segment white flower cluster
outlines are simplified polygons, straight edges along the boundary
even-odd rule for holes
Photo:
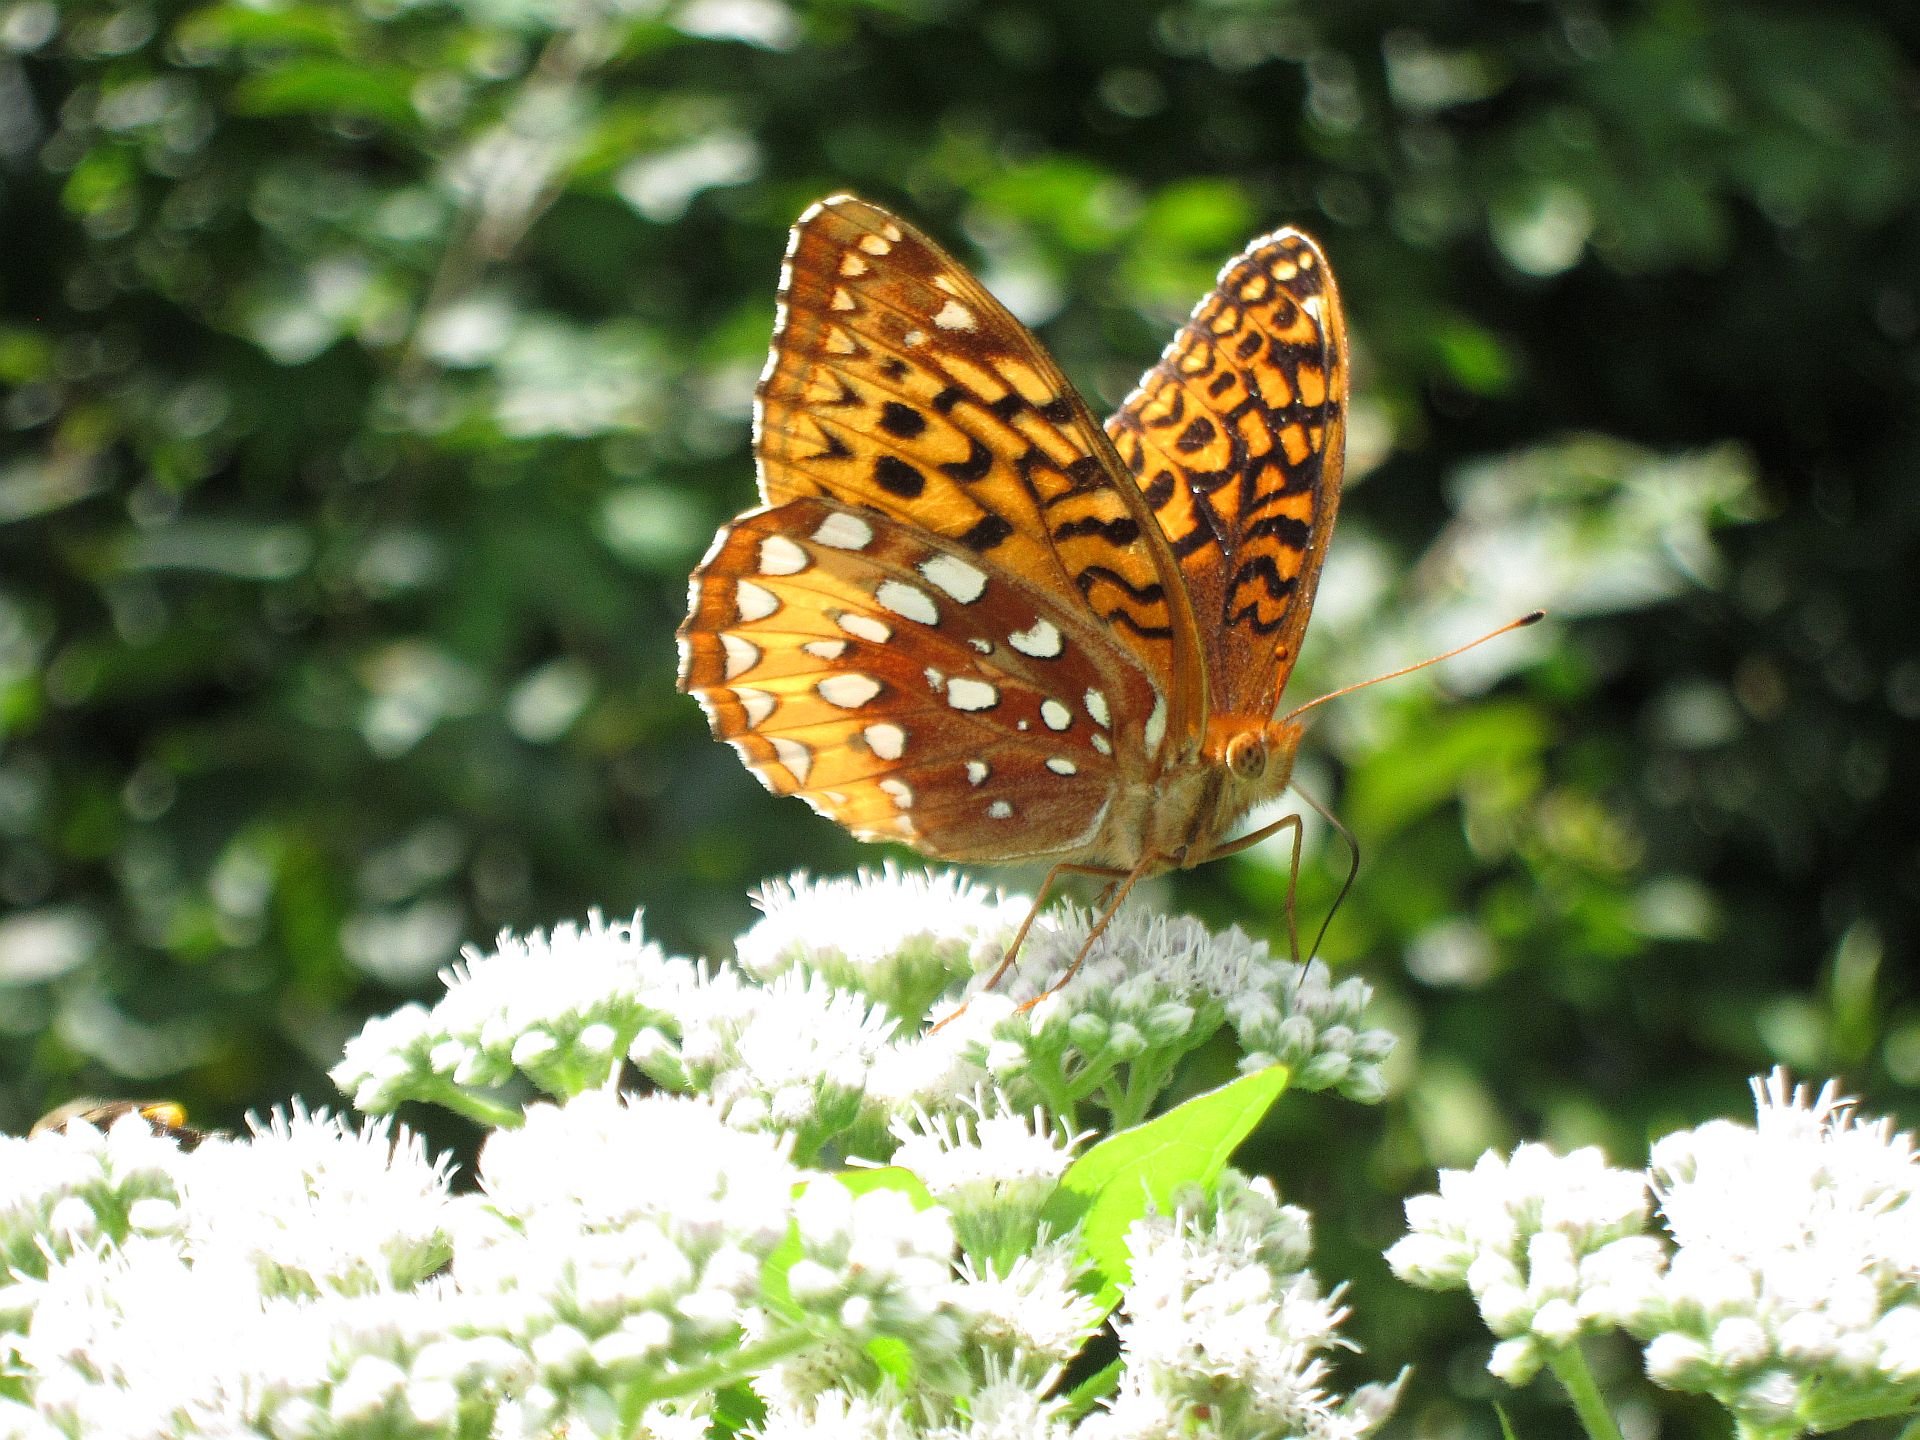
[[[1168,1435],[1203,1434],[1225,1440],[1254,1440],[1277,1435],[1313,1440],[1357,1440],[1375,1430],[1391,1411],[1399,1384],[1361,1387],[1343,1401],[1327,1394],[1327,1353],[1343,1344],[1337,1329],[1346,1312],[1305,1268],[1310,1226],[1305,1212],[1279,1204],[1267,1180],[1241,1181],[1229,1172],[1213,1202],[1194,1196],[1168,1215],[1152,1215],[1134,1224],[1127,1237],[1132,1273],[1116,1326],[1124,1367],[1116,1394],[1075,1432],[1089,1440],[1145,1440]]]
[[[765,885],[753,898],[765,917],[738,939],[737,954],[742,970],[765,982],[796,967],[838,988],[862,994],[904,1021],[918,1021],[941,994],[997,963],[1024,916],[1030,902],[972,883],[955,872],[902,871],[889,861],[878,874],[863,871],[853,877],[813,880],[804,873]]]
[[[492,1095],[517,1072],[559,1099],[602,1084],[623,1057],[664,1089],[707,1095],[734,1126],[792,1137],[799,1162],[887,1157],[889,1125],[922,1109],[951,1109],[989,1082],[1026,1108],[1038,1105],[1072,1122],[1092,1103],[1119,1129],[1146,1118],[1186,1054],[1226,1028],[1238,1035],[1248,1071],[1284,1062],[1297,1089],[1333,1088],[1354,1099],[1378,1100],[1389,1035],[1361,1024],[1371,990],[1357,978],[1334,984],[1324,964],[1291,964],[1234,928],[1216,935],[1198,922],[1129,908],[1115,917],[1070,983],[1024,1012],[1080,952],[1094,915],[1070,906],[1040,918],[1005,983],[960,1005],[956,994],[996,967],[1030,903],[962,880],[889,868],[840,880],[793,879],[766,887],[756,899],[765,916],[738,940],[738,965],[712,969],[668,956],[641,938],[640,922],[561,927],[523,939],[504,935],[490,954],[471,953],[448,974],[449,994],[431,1009],[413,1005],[367,1026],[333,1076],[360,1109],[385,1113],[409,1098],[447,1105],[497,1125],[511,1120]]]
[[[1626,1323],[1648,1342],[1647,1366],[1654,1379],[1673,1388],[1710,1393],[1755,1425],[1825,1430],[1866,1415],[1908,1414],[1920,1407],[1920,1163],[1911,1134],[1895,1132],[1891,1120],[1861,1123],[1830,1081],[1812,1096],[1778,1070],[1754,1082],[1757,1118],[1753,1127],[1720,1120],[1667,1136],[1653,1147],[1650,1171],[1673,1252],[1663,1284]]]
[[[1465,1288],[1472,1292],[1484,1321],[1499,1340],[1489,1367],[1513,1385],[1529,1380],[1550,1356],[1584,1334],[1614,1328],[1623,1306],[1639,1304],[1660,1271],[1660,1246],[1645,1234],[1649,1201],[1644,1175],[1610,1168],[1599,1150],[1590,1146],[1563,1157],[1543,1145],[1528,1143],[1506,1158],[1488,1152],[1470,1170],[1441,1171],[1438,1193],[1412,1198],[1407,1205],[1410,1234],[1390,1248],[1387,1258],[1401,1278],[1430,1289]]]
[[[951,1026],[921,1028],[1002,953],[1027,905],[963,883],[894,872],[769,889],[735,966],[670,959],[632,923],[590,922],[499,943],[446,972],[447,996],[367,1026],[334,1075],[363,1108],[434,1101],[491,1124],[467,1192],[455,1194],[450,1164],[389,1123],[357,1127],[297,1107],[239,1139],[212,1135],[188,1152],[138,1114],[0,1144],[0,1440],[29,1436],[522,1437],[888,1436],[909,1440],[1102,1440],[1201,1427],[1219,1436],[1277,1433],[1348,1440],[1373,1429],[1392,1391],[1331,1397],[1324,1361],[1343,1311],[1307,1275],[1305,1217],[1234,1177],[1127,1231],[1159,1167],[1206,1163],[1210,1182],[1252,1100],[1193,1101],[1215,1143],[1119,1142],[1094,1157],[1075,1110],[1083,1101],[1116,1127],[1145,1119],[1188,1051],[1229,1027],[1266,1035],[1313,1011],[1291,1051],[1298,1073],[1352,1089],[1380,1049],[1351,1021],[1364,992],[1329,986],[1324,971],[1283,964],[1241,933],[1123,914],[1076,981],[1023,1014],[1021,982],[975,998]],[[1106,1398],[1063,1383],[1118,1301],[1123,1366]],[[1070,960],[1090,920],[1078,912],[1036,931],[1031,971]],[[1270,1069],[1236,1083],[1264,1107],[1283,1084]],[[636,1069],[658,1092],[639,1098],[617,1089]],[[552,1098],[526,1105],[526,1081]]]
[[[1488,1154],[1469,1172],[1442,1172],[1439,1192],[1408,1201],[1409,1234],[1388,1255],[1401,1277],[1429,1288],[1468,1288],[1496,1337],[1492,1370],[1517,1384],[1547,1362],[1576,1388],[1584,1371],[1573,1342],[1584,1333],[1618,1327],[1644,1341],[1647,1374],[1662,1386],[1711,1395],[1732,1412],[1743,1434],[1793,1435],[1871,1419],[1920,1414],[1920,1161],[1912,1138],[1887,1121],[1861,1122],[1831,1082],[1812,1095],[1778,1070],[1753,1082],[1758,1120],[1752,1127],[1718,1119],[1658,1141],[1647,1174],[1610,1169],[1592,1149],[1561,1158],[1540,1146],[1523,1146],[1509,1161]],[[1645,1233],[1649,1198],[1657,1202],[1666,1242]]]
[[[429,1099],[494,1121],[504,1117],[485,1108],[482,1094],[522,1074],[550,1095],[563,1098],[604,1082],[630,1049],[650,1056],[666,1048],[659,1030],[677,1008],[673,1001],[696,983],[692,962],[670,958],[642,936],[640,918],[609,924],[596,912],[584,927],[568,924],[520,938],[503,932],[490,954],[470,949],[443,976],[448,993],[431,1009],[413,1003],[374,1021],[349,1043],[331,1078],[362,1112],[384,1114],[406,1099]]]
[[[1372,991],[1357,978],[1334,985],[1325,964],[1283,961],[1235,927],[1216,934],[1194,919],[1127,909],[1113,918],[1067,985],[1047,993],[1081,951],[1096,915],[1068,905],[1037,922],[1004,993],[1016,1002],[1037,1000],[1030,1012],[1003,1015],[992,1027],[996,1045],[982,1059],[998,1085],[1013,1086],[1024,1079],[1050,1107],[1070,1115],[1081,1100],[1094,1098],[1122,1125],[1143,1117],[1183,1056],[1229,1025],[1242,1045],[1245,1071],[1286,1063],[1298,1089],[1336,1089],[1354,1099],[1376,1102],[1385,1092],[1379,1068],[1394,1043],[1389,1033],[1359,1023]]]

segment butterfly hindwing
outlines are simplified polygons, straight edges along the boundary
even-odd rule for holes
[[[1347,358],[1343,316],[1330,268],[1315,242],[1295,230],[1281,230],[1256,242],[1230,264],[1141,384],[1106,425],[1118,452],[1133,472],[1178,560],[1206,643],[1214,709],[1221,714],[1271,716],[1299,650],[1339,501],[1347,399]]]
[[[1078,851],[1092,843],[1123,780],[1146,773],[1165,741],[1167,707],[1151,676],[1085,609],[984,563],[965,547],[867,509],[810,496],[750,512],[722,531],[694,578],[688,621],[682,628],[682,686],[700,699],[716,735],[732,744],[753,772],[776,793],[795,793],[863,838],[900,840],[947,860],[993,860]]]
[[[1084,403],[1032,335],[962,266],[904,220],[844,195],[814,205],[796,225],[783,271],[776,334],[756,400],[756,449],[762,498],[770,504],[812,495],[879,512],[962,548],[979,565],[1017,576],[1068,604],[1083,604],[1141,664],[1170,702],[1175,736],[1197,735],[1205,724],[1206,690],[1199,636],[1174,558],[1154,525],[1152,514]]]

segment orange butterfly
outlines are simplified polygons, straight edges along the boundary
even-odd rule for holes
[[[1322,251],[1294,229],[1263,236],[1237,257],[1104,430],[1037,340],[960,264],[908,223],[872,204],[843,195],[812,205],[791,233],[770,357],[757,392],[755,445],[762,504],[722,529],[692,578],[679,681],[768,790],[796,795],[861,838],[900,841],[942,861],[1054,861],[1040,898],[1065,870],[1116,879],[1107,916],[1141,877],[1230,854],[1284,827],[1298,832],[1298,815],[1232,840],[1235,822],[1287,788],[1302,727],[1278,705],[1303,637],[1339,502],[1348,386],[1347,345],[1337,289]]]

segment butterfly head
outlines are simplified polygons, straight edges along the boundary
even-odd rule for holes
[[[1281,793],[1288,783],[1305,726],[1293,720],[1264,720],[1243,716],[1216,716],[1210,721],[1206,757],[1229,774],[1229,805],[1242,814],[1245,808]]]

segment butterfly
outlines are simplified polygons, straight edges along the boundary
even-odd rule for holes
[[[1260,237],[1229,263],[1152,369],[1103,427],[1034,336],[966,268],[899,216],[844,194],[813,204],[793,228],[781,274],[772,349],[756,393],[754,439],[761,503],[722,528],[692,576],[678,679],[767,789],[797,796],[862,839],[900,841],[933,858],[953,862],[1052,861],[1046,887],[1071,870],[1114,879],[1107,916],[1141,877],[1209,861],[1291,825],[1298,855],[1299,816],[1229,839],[1246,813],[1287,789],[1303,727],[1279,703],[1303,639],[1340,499],[1348,388],[1348,345],[1337,287],[1321,248],[1292,228]]]

